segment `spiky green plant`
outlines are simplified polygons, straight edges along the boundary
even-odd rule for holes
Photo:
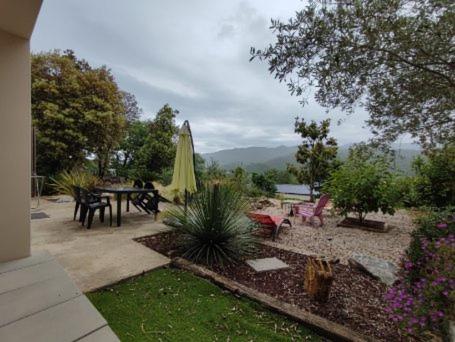
[[[255,239],[252,235],[252,231],[255,226],[245,215],[248,203],[241,193],[224,184],[216,184],[214,185],[207,185],[194,197],[186,211],[181,207],[168,211],[168,217],[174,229],[180,233],[178,242],[184,257],[195,262],[210,265],[220,265],[234,263],[251,254],[255,248]]]
[[[88,190],[93,190],[99,183],[99,179],[95,176],[89,173],[83,171],[77,170],[73,170],[69,172],[65,171],[61,172],[58,176],[52,179],[54,188],[58,193],[72,196],[74,199],[75,195],[75,186],[79,187],[84,188]]]

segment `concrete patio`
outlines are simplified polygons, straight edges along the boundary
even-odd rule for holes
[[[119,341],[108,325],[106,321],[75,285],[52,255],[46,252],[39,252],[29,257],[0,264],[0,341],[34,341],[38,342],[61,341]]]
[[[31,219],[31,244],[32,252],[47,251],[56,258],[83,292],[90,291],[168,264],[170,259],[132,240],[138,237],[155,234],[168,229],[159,219],[155,222],[152,215],[138,212],[133,206],[129,213],[122,211],[122,227],[115,226],[115,209],[113,215],[114,226],[109,227],[108,218],[102,224],[96,216],[92,229],[87,229],[78,222],[72,220],[75,203],[65,196],[42,198],[38,209],[31,209],[32,213],[44,212],[49,218]],[[32,208],[37,204],[33,201]],[[160,204],[160,210],[164,206]],[[55,201],[60,198],[60,202]]]

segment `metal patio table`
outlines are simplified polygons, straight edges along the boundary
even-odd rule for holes
[[[121,226],[121,209],[122,195],[126,194],[127,200],[127,206],[126,211],[129,212],[129,205],[131,194],[137,194],[152,193],[153,189],[149,189],[129,187],[122,187],[118,188],[110,187],[99,187],[95,189],[98,192],[115,194],[116,198],[117,206],[117,227]]]

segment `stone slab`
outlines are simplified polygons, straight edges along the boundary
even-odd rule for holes
[[[4,293],[0,295],[0,328],[5,325],[20,319],[37,313],[41,311],[81,295],[81,293],[68,276],[65,274],[62,276],[46,280],[13,290]]]
[[[282,269],[289,268],[289,265],[288,265],[279,259],[275,257],[271,257],[273,258],[268,258],[254,259],[248,260],[245,262],[257,272],[273,271],[276,270]]]
[[[31,218],[32,220],[37,219],[41,219],[50,218],[50,216],[43,212],[34,212],[36,213],[31,213]]]
[[[108,326],[106,326],[90,334],[79,340],[77,341],[84,342],[109,342],[120,341],[118,338]]]
[[[42,263],[53,259],[52,255],[45,251],[38,251],[40,252],[33,253],[33,255],[29,257],[24,258],[3,263],[0,263],[0,274],[20,269]]]
[[[66,342],[75,341],[107,325],[106,321],[93,306],[85,296],[80,296],[73,299],[49,308],[29,317],[19,320],[0,328],[0,341],[17,342],[29,341],[38,342]],[[105,341],[118,341],[118,339],[113,339]]]
[[[28,267],[13,271],[0,274],[0,295],[6,292],[17,289],[50,279],[65,276],[66,273],[56,260],[52,260]]]
[[[351,266],[360,270],[368,274],[390,286],[396,281],[397,277],[397,267],[391,262],[366,255],[355,253],[353,253],[349,259],[348,262]]]

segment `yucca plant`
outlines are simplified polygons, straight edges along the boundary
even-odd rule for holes
[[[75,195],[75,186],[79,187],[84,188],[88,190],[92,190],[99,184],[99,179],[95,176],[89,173],[82,171],[74,170],[69,172],[65,171],[61,172],[58,176],[52,179],[54,188],[58,193],[72,196],[74,199]]]
[[[178,244],[183,252],[182,256],[197,263],[201,263],[209,265],[220,265],[234,263],[251,254],[255,248],[255,239],[252,235],[252,231],[255,226],[245,215],[248,203],[240,192],[235,191],[228,185],[214,184],[216,185],[206,185],[199,193],[195,195],[187,210],[181,207],[168,211],[168,218],[174,228],[179,234]]]

